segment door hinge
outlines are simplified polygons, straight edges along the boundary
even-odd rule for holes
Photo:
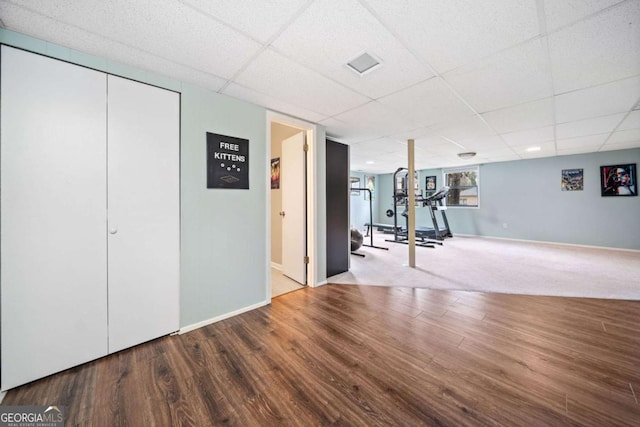
[[[306,142],[303,147],[305,153],[309,151],[309,146]]]
[[[310,257],[306,256],[304,258],[304,264],[309,264],[309,258]]]

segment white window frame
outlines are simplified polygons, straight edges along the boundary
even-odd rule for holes
[[[450,168],[444,168],[442,171],[442,177],[444,185],[447,185],[447,174],[451,173],[455,173],[469,171],[475,171],[476,173],[477,203],[477,205],[465,205],[461,204],[457,205],[451,205],[447,203],[447,208],[458,209],[458,208],[465,209],[480,209],[480,165],[473,165],[471,166],[458,167]]]

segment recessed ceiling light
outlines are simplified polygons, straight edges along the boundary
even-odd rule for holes
[[[468,159],[472,158],[476,156],[476,152],[461,152],[463,153],[458,153],[458,157],[465,160]]]
[[[541,150],[541,147],[537,146],[532,146],[534,147],[530,147],[525,150],[528,152],[536,152]]]
[[[349,61],[346,65],[352,70],[360,75],[363,75],[372,71],[377,68],[381,65],[381,61],[376,58],[372,55],[366,52],[364,52],[355,58]]]
[[[366,164],[372,165],[370,164],[375,164],[375,162],[370,160],[365,162],[367,163]]]

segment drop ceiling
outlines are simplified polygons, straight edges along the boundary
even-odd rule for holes
[[[622,149],[640,147],[640,0],[494,0],[490,1],[446,0],[230,0],[81,0],[0,0],[0,23],[4,28],[190,83],[326,126],[328,136],[351,146],[351,169],[375,173],[392,172],[406,161],[406,139],[416,139],[416,167],[420,169]],[[345,64],[366,52],[382,63],[373,70],[359,76]],[[463,161],[456,154],[475,150],[477,157]]]

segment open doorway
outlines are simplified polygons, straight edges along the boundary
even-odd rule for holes
[[[274,121],[272,121],[270,134],[271,138],[271,159],[270,163],[271,179],[270,203],[271,207],[271,298],[303,288],[307,282],[307,275],[305,259],[307,255],[306,244],[306,220],[305,157],[306,131],[302,129]]]
[[[269,208],[266,213],[267,237],[266,247],[267,251],[267,273],[266,292],[268,301],[277,294],[272,291],[272,281],[278,280],[283,276],[293,277],[297,288],[318,286],[327,283],[323,268],[320,272],[318,264],[323,261],[320,257],[325,251],[324,247],[318,248],[324,241],[318,234],[319,220],[316,210],[320,193],[317,187],[322,182],[315,176],[318,172],[316,162],[322,147],[318,147],[319,142],[324,143],[324,130],[318,125],[268,110],[267,115],[267,162],[273,162],[278,158],[280,163],[276,166],[280,171],[280,194],[268,184],[266,188]],[[278,200],[287,190],[282,187],[288,179],[282,173],[288,167],[282,163],[286,155],[282,148],[285,139],[287,144],[296,143],[303,151],[297,150],[294,160],[286,163],[298,167],[298,178],[294,180],[302,196],[298,196],[292,207],[283,207],[284,199]],[[285,223],[290,224],[293,217],[303,218],[294,226],[294,232],[284,241]],[[275,132],[285,131],[279,135],[272,135],[272,127]],[[287,254],[292,262],[287,266]],[[287,243],[294,244],[288,250]],[[277,151],[279,146],[281,150],[279,155]],[[271,149],[274,145],[273,155]]]

